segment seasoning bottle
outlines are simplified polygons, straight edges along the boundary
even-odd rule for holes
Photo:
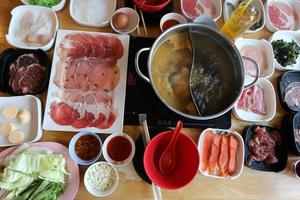
[[[247,30],[261,19],[262,14],[256,3],[254,1],[256,0],[246,0],[241,3],[238,6],[233,12],[223,26],[222,25],[221,32],[222,32],[228,36],[233,41]]]

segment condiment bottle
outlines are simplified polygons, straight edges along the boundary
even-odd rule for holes
[[[221,32],[225,33],[231,40],[234,40],[242,34],[261,19],[262,14],[256,3],[254,1],[256,0],[246,0],[239,4],[239,5],[233,12],[225,23],[221,28]]]

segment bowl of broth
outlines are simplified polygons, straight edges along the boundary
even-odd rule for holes
[[[163,32],[156,40],[151,48],[144,48],[138,51],[136,55],[136,70],[140,77],[151,84],[156,94],[163,103],[170,109],[181,116],[192,119],[201,120],[213,119],[224,114],[232,108],[239,98],[244,88],[244,80],[245,78],[243,60],[238,50],[230,39],[221,33],[214,27],[207,25],[214,23],[212,19],[211,22],[205,24],[201,23],[189,23],[176,25]],[[147,66],[149,77],[145,76],[139,69],[139,59],[140,55],[149,50],[148,62]],[[197,98],[197,108],[192,96]],[[194,76],[190,80],[191,70],[193,70]],[[191,90],[192,86],[194,90]]]

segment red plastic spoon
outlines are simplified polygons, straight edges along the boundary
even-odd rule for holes
[[[174,131],[171,139],[170,142],[162,154],[159,161],[159,165],[160,171],[164,174],[168,174],[172,172],[175,166],[176,162],[176,158],[175,153],[176,155],[175,148],[176,144],[178,137],[179,139],[180,131],[183,125],[182,121],[178,121],[176,127]]]

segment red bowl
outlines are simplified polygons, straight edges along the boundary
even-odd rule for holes
[[[132,0],[133,3],[141,10],[147,12],[157,12],[163,9],[169,4],[171,0]]]
[[[153,138],[147,146],[144,155],[144,164],[145,170],[151,181],[160,187],[166,189],[177,189],[182,187],[186,185],[191,182],[196,175],[198,170],[200,161],[199,154],[197,147],[194,141],[190,137],[186,135],[181,133],[177,141],[175,149],[176,151],[176,164],[174,169],[171,173],[166,175],[162,173],[159,169],[159,161],[160,157],[168,144],[170,140],[172,135],[172,131],[166,131],[159,134]]]

